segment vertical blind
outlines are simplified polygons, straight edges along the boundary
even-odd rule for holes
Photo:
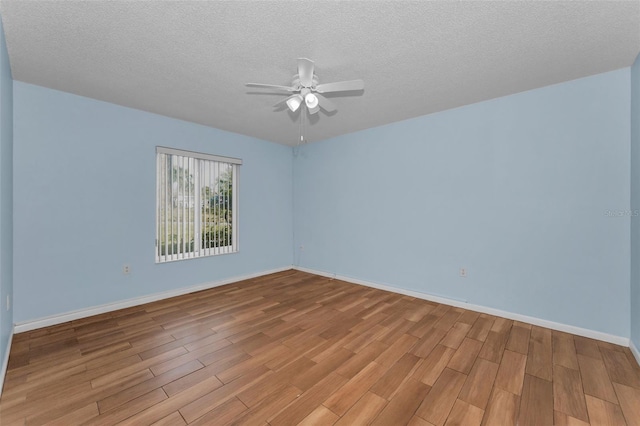
[[[156,263],[237,252],[238,248],[238,169],[242,160],[161,147],[156,148],[156,180],[157,184],[156,203]]]

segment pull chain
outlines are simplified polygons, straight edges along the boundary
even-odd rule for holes
[[[304,114],[305,116],[304,108],[301,108],[301,110],[300,115],[301,113],[300,120],[300,139],[299,137],[298,145],[303,144],[304,142],[304,138],[303,134],[304,130]]]

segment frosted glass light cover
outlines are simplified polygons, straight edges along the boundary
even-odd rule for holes
[[[318,106],[318,99],[314,94],[310,93],[305,96],[305,100],[306,106],[310,109],[312,109]]]

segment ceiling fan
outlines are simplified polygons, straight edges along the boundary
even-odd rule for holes
[[[306,58],[298,58],[298,74],[294,76],[291,86],[286,86],[256,83],[247,83],[246,86],[251,87],[272,89],[294,93],[273,106],[277,107],[285,103],[292,112],[297,111],[303,103],[306,106],[310,114],[315,114],[321,108],[327,112],[332,112],[336,110],[336,106],[328,99],[321,94],[325,93],[364,90],[364,80],[353,80],[330,83],[318,84],[318,78],[314,73],[314,62]]]

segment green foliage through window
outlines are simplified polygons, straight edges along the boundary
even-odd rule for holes
[[[237,238],[234,234],[236,218],[234,193],[237,165],[223,162],[159,152],[157,156],[157,241],[156,258],[158,262],[233,252],[237,251]]]

